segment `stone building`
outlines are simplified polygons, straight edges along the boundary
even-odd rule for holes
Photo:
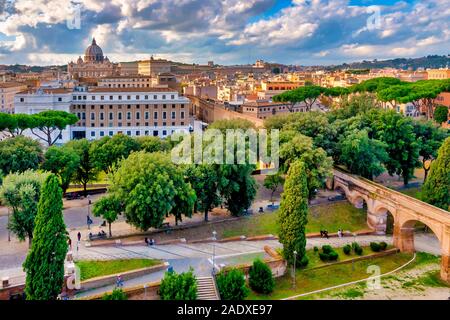
[[[75,64],[73,61],[68,64],[68,72],[71,78],[77,79],[80,78],[94,78],[101,77],[110,76],[118,74],[118,65],[113,63],[109,61],[108,57],[105,57],[101,48],[97,44],[94,37],[91,45],[86,48],[85,52],[84,61],[80,56]]]

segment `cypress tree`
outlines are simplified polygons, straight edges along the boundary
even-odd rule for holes
[[[450,210],[450,136],[443,143],[439,150],[437,159],[432,163],[429,176],[423,186],[421,194],[422,200],[445,210]]]
[[[23,266],[26,273],[26,283],[25,292],[28,300],[55,300],[62,290],[64,279],[64,263],[68,248],[66,227],[63,220],[62,210],[63,206],[62,197],[62,190],[59,184],[58,178],[53,174],[48,177],[44,183],[38,205],[38,211],[35,220],[35,227],[33,235],[34,239],[29,253]]]
[[[308,205],[308,193],[307,180],[305,168],[305,164],[298,160],[290,165],[284,188],[284,192],[282,196],[279,213],[279,240],[283,245],[283,255],[290,265],[294,263],[294,251],[297,251],[297,262],[306,264],[306,243],[305,228],[307,223]]]

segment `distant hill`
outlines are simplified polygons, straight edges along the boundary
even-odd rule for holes
[[[450,55],[445,56],[433,55],[429,55],[429,56],[417,58],[401,58],[386,60],[380,60],[366,61],[350,63],[346,63],[339,65],[326,66],[326,70],[351,69],[365,69],[384,68],[409,69],[416,70],[419,68],[443,68],[450,65]]]
[[[46,67],[40,66],[31,66],[15,64],[16,65],[2,65],[0,66],[0,70],[5,71],[16,73],[40,72],[54,68],[58,68],[63,70],[67,70],[67,65],[59,66],[44,66]]]

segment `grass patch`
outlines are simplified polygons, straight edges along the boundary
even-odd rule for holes
[[[419,187],[412,187],[414,188],[409,188],[397,190],[403,194],[410,196],[419,200],[421,200],[420,198],[420,194],[421,188]]]
[[[411,280],[403,283],[402,286],[404,288],[408,288],[427,287],[433,287],[437,288],[442,287],[449,287],[449,285],[443,281],[440,277],[440,271],[436,270],[434,271],[430,271],[425,273],[416,279]]]
[[[340,229],[352,231],[367,229],[366,214],[364,210],[355,208],[349,202],[340,202],[329,204],[309,207],[308,223],[306,227],[306,233],[318,232],[323,229],[327,230],[331,233]],[[268,212],[263,214],[256,214],[252,216],[241,219],[235,223],[231,223],[227,224],[227,228],[221,232],[223,238],[238,236],[242,235],[251,236],[266,234],[278,235],[278,226],[277,222],[278,216],[278,212]]]
[[[326,268],[316,269],[297,270],[296,275],[296,289],[292,289],[292,280],[290,272],[287,272],[285,276],[276,279],[275,289],[273,293],[269,295],[262,295],[251,292],[248,299],[260,300],[258,299],[275,300],[285,298],[295,295],[309,292],[349,282],[368,278],[372,275],[367,272],[367,268],[371,265],[376,265],[380,267],[381,273],[385,273],[395,269],[409,261],[413,256],[408,253],[399,253],[394,255],[366,260],[358,261],[353,264],[354,271],[351,264],[332,265]]]
[[[359,290],[354,288],[351,288],[339,294],[339,296],[345,299],[354,299],[365,296],[364,295],[364,291]]]
[[[152,259],[124,259],[122,260],[116,260],[98,261],[94,260],[88,261],[76,261],[75,263],[80,269],[81,277],[81,281],[91,279],[96,277],[110,275],[123,272],[144,268],[153,266],[162,262],[160,260]]]

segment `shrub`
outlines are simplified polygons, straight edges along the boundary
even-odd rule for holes
[[[353,242],[352,244],[352,248],[354,252],[358,255],[362,255],[363,251],[362,247],[356,242]]]
[[[117,289],[116,287],[111,294],[107,294],[103,295],[102,300],[127,300],[128,298],[126,294],[124,293],[122,289]]]
[[[193,273],[193,269],[191,267],[188,272],[186,272],[179,274],[175,272],[166,272],[160,286],[159,293],[162,300],[195,300],[197,297],[197,281]]]
[[[382,241],[384,242],[380,242],[379,246],[380,244],[380,248],[382,252],[383,251],[386,250],[387,246],[388,246],[386,242]]]
[[[299,267],[303,267],[303,268],[307,266],[309,262],[309,260],[307,256],[305,254],[300,260],[298,263]]]
[[[246,298],[250,290],[246,287],[245,276],[243,272],[237,269],[232,269],[225,273],[222,271],[218,274],[216,279],[218,288],[222,300],[242,300]]]
[[[258,259],[257,258],[249,270],[249,285],[254,291],[259,293],[268,294],[272,292],[275,284],[271,269],[265,263]]]
[[[371,250],[374,252],[379,252],[381,249],[380,244],[376,242],[371,242],[370,245]]]
[[[314,246],[313,250],[315,251],[313,252],[318,252],[319,250],[320,249],[316,246]]]
[[[347,244],[347,246],[346,244],[343,248],[343,250],[346,255],[350,255],[352,250],[351,246]]]
[[[323,248],[322,249],[323,253],[329,254],[329,253],[333,251],[333,248],[329,245],[325,245],[321,247]]]
[[[337,252],[335,251],[333,251],[328,254],[329,261],[335,261],[337,260],[339,256]]]
[[[319,256],[320,260],[325,262],[328,261],[329,261],[329,255],[325,253],[321,252],[320,251]]]

